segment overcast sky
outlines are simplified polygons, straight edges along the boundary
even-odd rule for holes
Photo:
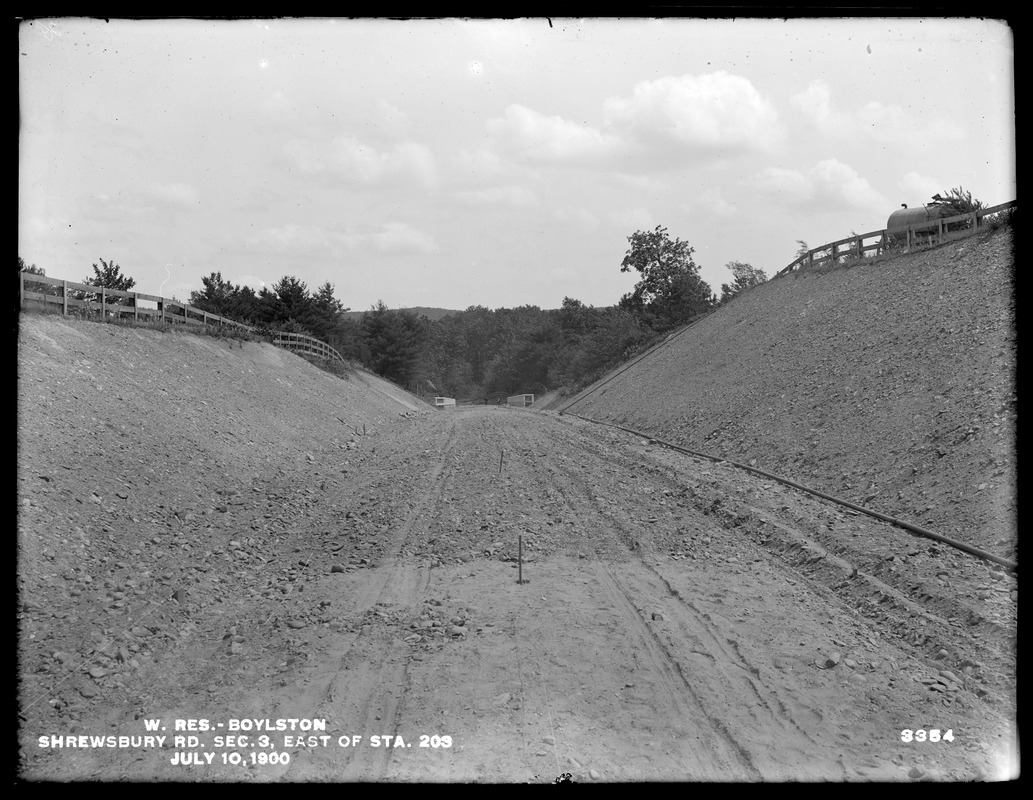
[[[960,185],[989,206],[1016,199],[1013,34],[1005,22],[979,19],[647,20],[433,20],[103,21],[57,18],[23,23],[20,32],[20,160],[19,255],[53,277],[82,281],[101,258],[116,261],[141,291],[186,300],[211,271],[255,289],[294,274],[313,291],[329,280],[344,306],[363,311],[381,299],[390,307],[559,307],[565,296],[599,307],[615,304],[639,276],[619,271],[630,234],[660,225],[692,246],[703,277],[718,294],[730,261],[745,261],[771,275],[794,259],[799,239],[812,245],[884,227],[892,210]]]

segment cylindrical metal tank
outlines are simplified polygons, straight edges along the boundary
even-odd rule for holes
[[[931,227],[944,214],[941,206],[934,204],[910,208],[901,208],[891,214],[886,225],[887,232],[890,236],[903,235],[909,226],[915,226],[921,228]],[[925,223],[931,223],[928,227]]]

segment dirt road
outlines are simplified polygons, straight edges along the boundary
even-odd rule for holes
[[[669,452],[631,435],[548,412],[480,407],[403,417],[345,445],[329,437],[288,473],[225,468],[219,483],[195,486],[198,507],[210,498],[213,511],[167,514],[154,544],[140,517],[129,538],[108,533],[110,578],[69,593],[34,602],[52,567],[23,569],[39,582],[23,588],[21,670],[21,775],[29,779],[229,781],[552,781],[567,773],[576,781],[960,780],[1007,777],[1013,763],[1014,617],[1007,595],[1015,580],[969,557],[724,465]],[[40,736],[165,736],[118,746],[41,747]],[[21,531],[41,529],[48,507],[30,500]],[[927,576],[936,562],[943,575],[915,590],[911,570]],[[1004,586],[984,598],[975,586]]]

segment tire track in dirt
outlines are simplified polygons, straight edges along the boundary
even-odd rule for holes
[[[579,597],[572,625],[601,631],[598,625],[615,626],[622,642],[620,662],[631,665],[638,651],[647,650],[654,656],[646,674],[637,679],[637,686],[659,685],[659,708],[673,705],[681,711],[673,728],[667,728],[667,718],[647,725],[644,742],[660,735],[662,743],[642,750],[642,743],[610,753],[618,774],[657,774],[647,769],[682,778],[757,777],[723,735],[704,722],[708,718],[683,698],[687,691],[675,668],[649,639],[640,618],[619,613],[622,594],[606,588],[589,565],[575,560],[578,571],[569,579],[588,586],[584,600]],[[567,484],[567,475],[556,468],[557,456],[567,457],[572,441],[555,442],[541,433],[542,418],[527,417],[526,424],[512,425],[513,419],[473,415],[463,419],[462,479],[456,493],[466,492],[468,502],[494,488],[500,508],[525,512],[517,528],[545,527],[543,514],[562,524],[561,538],[568,524],[595,537],[607,528]],[[542,770],[535,757],[551,758],[558,775],[568,765],[559,761],[559,752],[578,753],[585,744],[577,729],[564,731],[562,722],[587,711],[580,702],[557,717],[553,711],[568,704],[568,697],[551,695],[549,687],[558,670],[567,671],[573,657],[566,645],[542,649],[542,641],[557,642],[556,621],[567,618],[554,607],[543,619],[533,599],[539,591],[548,592],[545,575],[555,571],[543,564],[536,568],[536,586],[518,593],[521,608],[506,611],[505,627],[511,640],[517,644],[498,679],[513,686],[519,711],[510,713],[513,751],[507,770]],[[657,706],[657,701],[642,688],[629,693],[620,701],[631,721],[653,718],[646,710]],[[607,667],[606,681],[618,689],[627,683],[621,668]],[[509,466],[500,480],[495,456],[501,448],[510,455]],[[546,513],[537,499],[548,494],[561,500]],[[565,679],[591,682],[598,677],[586,674]],[[607,715],[613,712],[596,707],[592,699],[587,710]],[[624,551],[624,547],[614,542],[614,549]],[[579,744],[565,738],[569,732]]]
[[[771,557],[809,581],[825,587],[884,631],[891,630],[902,643],[926,659],[942,659],[941,649],[947,648],[959,669],[977,662],[981,665],[977,695],[1007,694],[1014,683],[1015,605],[1004,601],[1015,584],[1014,577],[977,559],[898,528],[768,480],[755,481],[734,468],[709,465],[702,475],[713,474],[717,477],[690,476],[683,471],[686,466],[700,463],[697,458],[665,449],[649,449],[643,456],[660,467],[676,470],[683,493],[697,510],[712,517],[724,528],[757,544]],[[951,630],[948,638],[930,632]],[[640,437],[627,433],[630,442]]]
[[[639,613],[628,591],[612,570],[592,561],[590,571],[595,580],[593,584],[603,589],[606,604],[617,612],[622,638],[631,642],[631,650],[644,656],[651,681],[656,688],[655,702],[661,707],[672,709],[686,728],[677,735],[682,755],[677,767],[681,774],[695,780],[729,779],[732,775],[741,780],[758,779],[761,773],[753,766],[749,754],[715,715],[708,713],[678,664]],[[545,460],[532,461],[536,477],[562,499],[568,519],[592,531],[608,530],[608,526],[597,521],[614,522],[592,498],[599,487],[586,485],[584,475],[600,475],[602,464],[585,463],[584,454],[590,453],[593,460],[599,456],[586,447],[561,424],[548,439],[551,447],[578,454],[583,473],[573,470],[554,457],[555,449],[547,450]],[[625,546],[636,540],[622,525],[617,527],[617,537]],[[522,435],[529,435],[528,429],[517,429],[519,444],[525,447]],[[542,424],[546,418],[536,417],[529,426]],[[621,565],[623,569],[636,566],[636,560]],[[540,663],[540,646],[534,650]],[[550,705],[546,696],[544,704],[547,713]],[[531,440],[540,443],[545,437]]]
[[[627,634],[633,637],[638,645],[638,652],[645,654],[652,671],[662,678],[659,682],[663,696],[657,700],[673,710],[677,717],[691,720],[698,731],[692,751],[697,760],[690,772],[692,780],[756,780],[762,777],[753,763],[749,753],[716,714],[708,712],[697,692],[667,648],[643,619],[629,592],[611,569],[596,564],[595,571],[613,604],[625,622]]]
[[[749,741],[743,736],[736,737],[723,719],[728,717],[727,697],[731,686],[736,697],[752,697],[755,702],[745,705],[750,721],[735,720],[730,723],[735,730],[750,731],[750,739],[778,741],[778,749],[795,763],[813,761],[818,739],[797,721],[793,713],[804,714],[807,709],[763,678],[759,667],[746,658],[736,639],[721,632],[710,616],[677,591],[659,571],[643,559],[636,530],[596,499],[597,487],[586,487],[575,472],[557,465],[565,480],[556,484],[579,488],[585,499],[577,502],[566,496],[573,513],[585,516],[583,505],[612,525],[618,539],[632,551],[623,567],[620,580],[610,568],[604,571],[616,606],[623,609],[629,630],[636,631],[658,672],[668,678],[663,684],[671,697],[678,698],[688,692],[698,712],[723,736],[726,744],[723,755],[746,766],[746,774],[756,777],[762,774],[751,758]],[[709,667],[690,678],[671,650],[686,650],[707,660]],[[664,608],[664,621],[651,626],[638,611],[646,604]],[[679,485],[660,470],[651,479],[675,488]],[[775,777],[769,772],[781,759],[764,758],[765,779]],[[668,630],[666,645],[654,628]],[[598,468],[588,467],[586,474],[598,474]],[[827,768],[819,776],[829,777]],[[657,602],[660,597],[674,602]],[[580,450],[591,452],[595,449],[584,447]],[[730,775],[727,767],[720,775]]]
[[[711,466],[698,477],[681,471],[698,460],[666,450],[649,450],[644,457],[658,465],[677,469],[683,496],[696,509],[743,541],[751,540],[770,561],[791,570],[800,581],[829,590],[846,607],[853,608],[879,630],[893,635],[902,645],[924,659],[941,660],[945,647],[958,670],[979,663],[975,693],[980,697],[1007,696],[1014,679],[1014,610],[1001,601],[1013,584],[1005,573],[883,522],[840,509],[829,502],[765,480],[759,482],[730,467],[721,469]],[[992,600],[977,607],[972,598]]]
[[[832,763],[819,765],[824,726],[781,680],[778,685],[767,679],[760,666],[748,658],[730,623],[720,625],[711,614],[701,609],[670,584],[654,567],[644,563],[632,565],[622,580],[614,579],[635,609],[633,598],[648,598],[649,605],[658,610],[656,622],[642,623],[665,653],[703,711],[748,758],[763,780],[800,779],[809,768],[815,779],[831,779],[839,769]],[[729,694],[744,702],[731,709],[727,701]],[[809,726],[800,720],[809,715]]]
[[[298,716],[300,706],[311,706],[313,711],[299,714],[337,722],[347,720],[348,729],[336,732],[337,736],[397,735],[402,717],[404,698],[409,686],[410,649],[393,626],[364,625],[360,630],[329,650],[323,658],[333,667],[306,693],[307,699],[290,698],[291,716]],[[423,481],[424,488],[400,524],[393,526],[384,544],[386,557],[380,570],[367,571],[366,580],[358,583],[358,593],[346,600],[351,608],[367,608],[366,616],[383,617],[396,609],[406,609],[418,603],[431,583],[432,571],[428,563],[414,564],[401,554],[407,543],[432,518],[454,470],[453,454],[457,443],[456,419],[446,416],[445,442],[439,448],[435,465]],[[364,746],[345,751],[336,747],[311,750],[307,765],[293,759],[287,769],[266,773],[269,779],[308,780],[319,779],[373,781],[386,777],[391,750]],[[389,498],[392,493],[386,490],[382,495]]]
[[[641,456],[659,467],[659,478],[671,469],[674,487],[689,489],[678,494],[711,533],[717,524],[730,538],[739,562],[763,562],[756,588],[775,589],[767,574],[780,572],[791,586],[807,587],[840,615],[854,614],[862,629],[837,641],[828,635],[825,653],[804,663],[812,674],[792,669],[794,645],[775,646],[780,654],[774,661],[768,657],[772,638],[749,624],[750,614],[763,618],[764,612],[751,604],[721,612],[708,600],[693,602],[683,588],[679,600],[698,621],[668,639],[673,653],[687,632],[712,631],[710,644],[737,658],[758,693],[750,714],[762,713],[790,727],[755,763],[768,775],[821,780],[834,775],[849,776],[840,745],[857,743],[858,724],[833,723],[828,704],[838,705],[873,678],[879,659],[865,662],[865,671],[829,675],[831,682],[817,677],[832,666],[824,660],[831,651],[856,648],[864,638],[873,643],[882,633],[888,646],[878,656],[887,658],[892,673],[904,672],[921,686],[946,667],[957,672],[976,661],[975,681],[965,680],[974,697],[945,697],[942,706],[962,707],[994,688],[992,669],[1006,660],[993,638],[992,623],[976,613],[965,614],[960,592],[950,592],[948,578],[972,565],[948,552],[942,582],[923,581],[922,568],[933,561],[936,547],[930,544],[928,556],[905,536],[907,559],[874,557],[882,570],[872,570],[887,581],[896,578],[897,589],[851,567],[873,562],[865,548],[874,539],[895,541],[900,549],[900,534],[885,523],[852,517],[820,501],[744,477],[738,472],[681,458],[676,463],[647,447]],[[667,590],[687,586],[685,569],[701,552],[679,562],[664,558],[642,558],[647,567],[665,582]],[[843,694],[825,692],[820,685],[849,678]],[[720,582],[704,573],[701,585],[720,590]],[[804,618],[820,618],[809,603],[799,609]],[[728,690],[715,684],[714,697],[719,704]],[[898,668],[904,661],[894,645],[910,654],[908,668]],[[733,592],[739,601],[751,600],[752,591]],[[642,597],[662,597],[647,585]],[[678,611],[663,614],[674,623],[680,622]],[[765,730],[762,724],[744,723],[747,730]],[[980,642],[961,626],[976,628]],[[953,662],[942,663],[946,652],[955,653]],[[622,524],[622,515],[610,513],[616,524]],[[981,672],[984,664],[993,665],[988,676]],[[926,705],[926,698],[917,697],[914,706]],[[737,627],[747,632],[745,637],[736,636]],[[743,580],[729,575],[732,586]],[[847,555],[853,565],[833,554]],[[739,564],[732,571],[743,575]],[[948,591],[936,590],[940,582]]]

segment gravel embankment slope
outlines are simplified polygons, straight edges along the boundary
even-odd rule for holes
[[[875,264],[779,277],[741,296],[569,408],[572,413],[628,426],[695,450],[747,463],[1014,560],[1016,546],[1015,426],[1016,412],[1016,354],[1013,282],[1014,256],[1010,231],[1003,230]]]

